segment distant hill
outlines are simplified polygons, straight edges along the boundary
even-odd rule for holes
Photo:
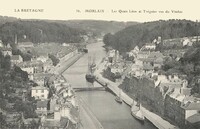
[[[91,36],[93,37],[97,36],[98,37],[105,34],[110,33],[114,33],[123,29],[131,25],[139,24],[136,22],[122,22],[114,21],[92,20],[50,20],[28,19],[20,19],[12,17],[2,16],[0,16],[0,35],[3,41],[6,42],[14,42],[14,35],[17,34],[19,40],[24,40],[23,37],[24,35],[28,36],[26,40],[34,42],[80,42],[81,38],[80,39],[80,35],[84,34],[85,35],[91,32]],[[42,38],[39,34],[39,30],[43,32]]]
[[[193,36],[198,35],[198,32],[200,28],[200,24],[192,21],[186,20],[169,20],[165,21],[161,20],[160,21],[148,22],[140,24],[133,25],[126,28],[120,31],[119,31],[113,35],[112,34],[108,34],[104,36],[104,43],[108,46],[112,46],[112,47],[117,49],[121,52],[125,52],[130,50],[134,48],[137,45],[141,47],[144,44],[148,42],[152,42],[153,40],[159,36],[161,36],[163,41],[163,39],[166,39],[175,38],[189,36]]]
[[[15,35],[17,35],[18,41],[30,41],[34,43],[47,42],[57,42],[62,43],[64,42],[77,43],[81,42],[83,40],[82,35],[86,35],[86,33],[84,30],[72,28],[67,26],[63,24],[53,22],[51,23],[43,21],[34,21],[16,20],[18,21],[8,22],[7,22],[1,25],[0,28],[0,37],[2,38],[3,42],[8,43],[8,42],[13,43],[15,38],[14,39]]]
[[[0,26],[5,23],[7,22],[11,22],[19,20],[20,19],[15,18],[15,17],[1,16],[0,17]]]
[[[105,34],[110,33],[114,33],[123,29],[131,25],[134,25],[139,23],[137,22],[125,22],[111,21],[95,20],[70,20],[64,21],[58,20],[54,21],[56,20],[47,20],[50,22],[55,22],[64,24],[73,28],[79,28],[87,31],[92,32],[97,35]]]

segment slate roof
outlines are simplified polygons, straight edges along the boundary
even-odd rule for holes
[[[33,87],[30,89],[35,90],[48,90],[48,88],[43,86],[35,86],[37,87]]]
[[[200,114],[195,114],[191,116],[186,119],[187,121],[191,123],[195,123],[200,122]]]
[[[11,60],[19,60],[21,56],[19,55],[13,55],[12,57],[11,55]]]
[[[42,127],[56,127],[63,128],[67,126],[69,122],[69,119],[64,117],[63,118],[62,116],[60,121],[56,120],[58,121],[54,120],[50,120],[46,119],[43,123],[42,121]]]
[[[184,105],[182,105],[182,109],[183,108],[187,110],[200,110],[200,103],[193,102],[189,102]]]
[[[46,107],[47,108],[48,101],[44,100],[45,101],[37,101],[37,108],[45,108]]]

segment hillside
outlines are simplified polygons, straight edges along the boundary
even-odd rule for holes
[[[64,24],[73,28],[79,28],[93,33],[97,35],[98,36],[102,34],[110,33],[114,33],[123,29],[131,25],[139,24],[136,22],[124,22],[110,21],[94,20],[71,20],[63,21],[59,20],[53,21],[49,20],[49,22],[55,22]]]
[[[0,26],[7,22],[11,22],[19,20],[20,19],[15,18],[15,17],[1,16],[0,17]]]
[[[34,43],[47,42],[57,42],[61,43],[65,42],[76,43],[80,42],[83,40],[82,35],[86,35],[86,32],[82,30],[69,27],[63,24],[55,23],[51,23],[43,21],[32,21],[18,20],[16,21],[10,22],[6,22],[6,23],[0,26],[0,37],[2,37],[3,42],[7,43],[8,42],[13,43],[15,35],[17,34],[18,39],[19,43],[21,41],[30,41]]]
[[[108,34],[104,36],[104,42],[107,46],[111,46],[116,49],[117,49],[121,52],[125,52],[130,50],[134,48],[137,44],[140,47],[144,44],[148,42],[152,42],[153,40],[159,36],[161,36],[163,41],[163,39],[166,39],[175,38],[189,36],[193,36],[197,35],[197,33],[200,27],[200,24],[192,21],[186,20],[170,20],[166,21],[160,20],[161,21],[148,22],[140,24],[133,25],[126,28],[120,31],[119,31],[113,35],[112,34]]]

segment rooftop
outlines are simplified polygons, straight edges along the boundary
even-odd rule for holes
[[[200,121],[200,114],[195,114],[187,118],[187,121],[191,123],[196,123]]]
[[[182,109],[183,108],[187,110],[200,110],[200,102],[188,102],[184,105],[182,105]]]
[[[51,121],[51,119],[47,119],[43,122],[41,123],[43,123],[42,126],[45,127],[58,127],[62,128],[66,127],[69,122],[69,119],[64,117],[63,118],[62,116],[60,121],[56,120],[58,121],[52,119]]]
[[[28,61],[19,63],[18,66],[23,67],[31,67],[37,65],[43,65],[43,62],[41,61],[37,61],[33,60],[35,61]]]
[[[33,46],[33,43],[31,42],[20,42],[19,41],[18,46]]]
[[[154,68],[152,65],[144,64],[143,67],[144,70],[153,70]]]
[[[43,86],[35,86],[37,87],[32,87],[32,90],[48,90],[48,88]]]
[[[20,58],[23,58],[19,55],[13,55],[12,57],[11,55],[11,60],[20,60]]]
[[[163,58],[164,57],[162,53],[158,52],[151,52],[149,56],[147,57],[150,58],[159,58],[159,57]]]
[[[32,76],[35,78],[49,78],[55,74],[47,73],[36,73]]]
[[[45,101],[37,101],[37,108],[45,108],[46,107],[47,108],[48,101],[44,100]]]

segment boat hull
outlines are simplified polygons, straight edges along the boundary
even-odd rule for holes
[[[93,83],[95,80],[95,76],[90,74],[86,74],[85,77],[88,82]]]
[[[133,117],[134,117],[138,120],[143,121],[145,120],[145,118],[140,109],[140,105],[135,104],[137,105],[132,105],[131,109],[131,113]]]
[[[116,97],[115,100],[117,102],[121,104],[122,104],[123,101],[121,101],[123,100],[118,97]]]
[[[145,118],[144,117],[140,117],[136,115],[136,112],[131,112],[131,115],[138,120],[142,122],[144,122]]]

